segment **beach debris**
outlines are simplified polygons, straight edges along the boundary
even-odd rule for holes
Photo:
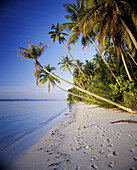
[[[82,127],[83,129],[86,128],[83,124]]]
[[[137,161],[137,157],[134,157],[133,160],[136,161]]]
[[[111,124],[118,123],[122,123],[120,122],[125,123],[137,123],[137,121],[133,120],[117,120],[119,121],[110,122]]]

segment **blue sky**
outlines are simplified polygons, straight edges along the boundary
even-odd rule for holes
[[[50,93],[47,92],[47,88],[46,84],[43,88],[35,87],[35,78],[33,74],[34,63],[30,60],[21,60],[17,57],[18,51],[15,49],[19,46],[23,47],[27,47],[29,39],[33,44],[38,45],[39,42],[42,41],[51,47],[47,48],[39,59],[39,60],[42,65],[52,64],[50,65],[56,67],[56,74],[67,80],[72,82],[72,77],[68,72],[66,75],[62,74],[57,64],[62,56],[66,56],[67,52],[64,47],[57,42],[53,44],[48,33],[51,29],[52,24],[62,23],[66,21],[64,17],[66,13],[63,7],[63,3],[71,2],[74,0],[2,0],[0,6],[0,65],[0,98],[32,98],[63,99],[67,97],[67,94],[57,89],[52,88]],[[83,49],[79,41],[74,47],[73,45],[71,52],[74,58],[80,60],[85,61],[86,59],[91,60],[94,53],[96,53],[95,48],[91,46],[87,51],[87,54]],[[68,84],[61,83],[61,87],[67,89],[71,87]]]

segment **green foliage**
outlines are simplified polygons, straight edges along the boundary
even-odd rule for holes
[[[134,108],[137,106],[137,90],[135,88],[135,83],[133,82],[128,81],[130,80],[124,80],[124,79],[123,75],[118,76],[117,78],[121,84],[121,88],[120,86],[117,85],[119,84],[111,84],[109,85],[111,89],[111,90],[110,94],[113,101],[117,101],[127,107]]]
[[[134,83],[129,81],[130,80],[124,80],[124,79],[123,75],[118,76],[117,78],[121,85],[121,88],[117,83],[113,84],[110,84],[109,86],[112,90],[111,94],[114,95],[118,95],[120,92],[121,94],[125,91],[131,91],[133,89],[134,85]]]

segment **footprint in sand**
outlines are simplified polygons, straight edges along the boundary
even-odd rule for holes
[[[133,160],[136,161],[137,161],[137,157],[134,157]]]
[[[90,168],[93,169],[97,170],[99,168],[95,165],[91,165]]]
[[[111,140],[112,139],[107,139],[108,144]]]
[[[113,144],[109,144],[111,145],[106,145],[109,147],[113,147]]]
[[[91,159],[91,161],[98,160],[96,157],[92,156]]]
[[[104,147],[104,144],[99,145],[102,147]]]
[[[113,168],[115,162],[113,160],[108,166],[108,167]]]
[[[136,170],[134,169],[136,168],[132,167],[128,170]]]
[[[61,163],[59,162],[55,163],[53,163],[47,166],[50,167],[56,167]]]
[[[128,151],[133,152],[134,152],[134,149],[131,149]]]
[[[111,153],[115,156],[118,156],[118,153],[115,151],[114,151]]]
[[[106,152],[103,151],[99,151],[99,155],[102,155]]]

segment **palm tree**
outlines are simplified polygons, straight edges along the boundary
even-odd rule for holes
[[[40,68],[41,68],[46,72],[55,78],[56,78],[61,81],[62,81],[72,86],[78,90],[79,90],[87,94],[96,98],[100,100],[102,100],[108,103],[118,107],[122,109],[131,113],[137,113],[137,111],[135,110],[131,110],[133,109],[122,106],[119,104],[110,100],[95,94],[79,87],[61,78],[50,72],[43,67],[42,66],[39,62],[37,63]]]
[[[127,75],[130,81],[132,81],[132,79],[130,75],[124,58],[123,53],[121,49],[121,45],[119,44],[122,44],[126,46],[130,49],[132,48],[132,40],[134,44],[137,48],[137,44],[136,41],[134,37],[122,18],[123,17],[127,16],[127,19],[132,16],[133,23],[133,27],[136,25],[135,20],[136,17],[137,19],[137,15],[135,11],[136,10],[133,10],[131,5],[127,1],[123,1],[115,0],[117,1],[109,0],[101,2],[102,1],[96,1],[95,6],[95,7],[99,6],[94,12],[93,8],[92,6],[91,9],[87,10],[90,13],[86,13],[85,18],[84,20],[83,18],[83,24],[85,19],[87,24],[88,25],[90,25],[93,19],[89,14],[91,15],[92,11],[95,13],[99,13],[98,14],[95,20],[94,27],[93,27],[97,34],[96,38],[97,36],[98,41],[101,45],[104,48],[107,42],[110,43],[110,39],[112,38],[113,45],[118,57],[119,58],[121,54],[121,56]],[[94,1],[95,2],[94,0],[89,0],[90,3]],[[95,14],[93,14],[94,17]],[[130,17],[129,15],[130,13]],[[130,39],[131,37],[131,41]]]
[[[75,80],[77,80],[81,86],[85,89],[84,86],[85,88],[84,84],[85,80],[79,69],[78,69],[76,65],[74,65],[74,69],[73,73]],[[81,69],[82,71],[83,64],[84,63],[79,60],[76,60],[77,64]]]
[[[38,85],[38,81],[39,71],[40,69],[37,63],[37,58],[41,56],[42,52],[43,52],[45,47],[50,47],[47,45],[43,45],[43,44],[42,40],[38,45],[37,48],[30,40],[29,42],[29,46],[28,48],[18,47],[17,46],[17,50],[18,50],[20,51],[17,56],[21,56],[21,59],[31,59],[35,60],[34,67],[34,75],[36,78],[36,85]]]
[[[41,65],[38,61],[37,59],[37,66],[42,69],[51,76],[54,77],[54,78],[64,82],[72,86],[78,90],[79,90],[87,94],[96,98],[100,100],[102,100],[113,105],[118,107],[129,112],[133,113],[137,113],[136,110],[133,110],[129,108],[122,106],[121,105],[110,100],[95,94],[90,92],[75,85],[57,76],[49,71]],[[27,58],[29,58],[27,57],[24,57],[24,53],[21,54],[23,55],[20,54],[22,57],[26,59]],[[28,56],[29,56],[30,59],[34,59],[31,55],[31,58],[29,54]]]
[[[71,58],[67,57],[69,56],[67,54],[66,57],[62,56],[62,59],[59,60],[62,61],[57,64],[62,66],[60,66],[60,71],[62,68],[62,74],[65,70],[65,75],[68,69],[72,76],[73,76],[72,72],[72,68],[74,64],[72,62],[74,61],[69,59]]]
[[[55,79],[52,75],[51,77],[46,71],[44,71],[47,70],[50,72],[53,72],[51,71],[56,70],[55,67],[50,67],[50,64],[46,65],[48,66],[44,66],[45,69],[46,70],[41,69],[39,73],[39,86],[43,86],[46,82],[48,85],[48,92],[50,92],[50,84],[52,84],[54,88],[55,82],[60,83],[60,82],[56,77]]]
[[[97,100],[92,99],[82,96],[72,93],[56,85],[56,82],[59,83],[61,82],[56,78],[55,78],[46,72],[45,70],[41,69],[39,75],[39,86],[41,87],[42,85],[42,88],[45,83],[48,83],[48,92],[50,92],[50,85],[51,83],[53,87],[56,87],[61,90],[75,96],[86,99],[86,100],[95,101]],[[49,64],[46,66],[43,67],[50,72],[54,73],[51,71],[56,70],[55,67],[50,67],[50,64]]]
[[[75,83],[76,81],[76,85],[77,84],[82,88],[83,88],[79,83],[74,77],[72,72],[72,68],[74,65],[72,62],[74,61],[69,59],[71,58],[67,57],[69,56],[67,54],[66,57],[62,56],[63,59],[60,60],[62,61],[57,64],[60,65],[61,64],[63,66],[60,66],[60,71],[62,68],[62,74],[65,70],[65,75],[67,71],[67,69],[68,69],[74,80]]]
[[[131,82],[132,80],[132,79],[130,75],[124,58],[123,53],[121,49],[121,44],[125,45],[126,46],[131,49],[132,47],[132,43],[130,39],[130,34],[128,34],[123,26],[123,23],[121,26],[121,18],[118,11],[118,4],[124,8],[125,4],[124,4],[125,2],[124,1],[120,1],[118,2],[117,0],[115,1],[109,0],[111,1],[104,1],[106,2],[102,5],[102,9],[100,9],[100,12],[99,19],[97,19],[97,28],[95,25],[96,31],[97,33],[98,31],[97,39],[98,37],[98,41],[104,49],[105,46],[107,41],[106,40],[107,35],[109,35],[109,42],[111,37],[112,37],[113,46],[117,54],[118,58],[120,58],[120,54],[121,55],[124,66],[128,77]],[[122,13],[125,13],[123,9]],[[124,22],[123,20],[122,22]]]
[[[83,67],[84,72],[88,80],[92,80],[93,78],[93,73],[94,69],[93,65],[91,61],[86,60],[86,62]]]
[[[87,46],[89,44],[85,41],[89,40],[93,43],[96,48],[98,52],[101,56],[106,65],[114,78],[115,78],[116,82],[121,86],[121,85],[118,80],[117,80],[115,75],[99,49],[94,41],[91,37],[93,37],[94,39],[95,34],[91,26],[96,21],[96,17],[94,16],[98,15],[96,13],[97,9],[96,5],[92,10],[88,9],[86,11],[86,7],[84,2],[83,4],[83,0],[77,0],[77,4],[76,6],[73,2],[72,4],[70,3],[65,4],[64,6],[65,10],[71,15],[66,15],[65,17],[70,20],[70,22],[66,22],[62,24],[63,29],[64,28],[67,28],[71,30],[70,33],[72,34],[68,40],[70,44],[75,42],[78,38],[82,32],[83,39],[86,43]],[[90,22],[89,24],[89,20],[90,18]]]
[[[65,41],[67,40],[63,37],[69,34],[67,34],[62,32],[63,29],[59,24],[58,22],[55,26],[54,23],[51,28],[52,29],[54,29],[54,31],[50,31],[49,34],[50,36],[51,34],[50,39],[51,37],[53,43],[54,42],[58,39],[60,44],[62,43],[69,54],[71,58],[82,74],[87,82],[92,91],[93,91],[92,87],[91,86],[83,72],[79,67],[74,59],[66,45],[65,46],[64,41]]]

